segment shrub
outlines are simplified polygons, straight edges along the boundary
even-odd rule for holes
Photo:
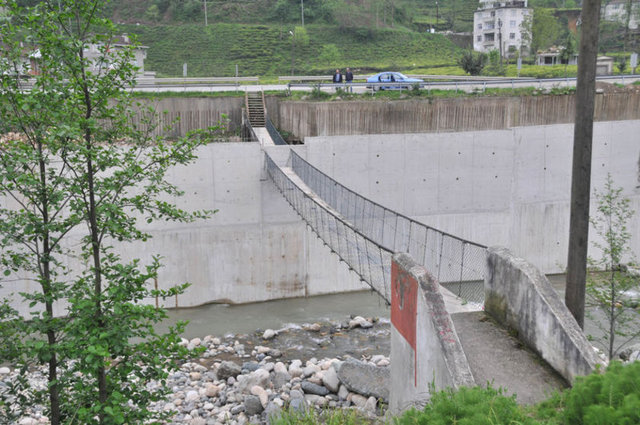
[[[593,425],[600,424],[640,424],[640,361],[623,366],[620,362],[612,362],[604,374],[595,373],[585,377],[578,378],[572,390],[567,394],[564,415],[565,424],[573,424]]]
[[[494,389],[490,385],[486,388],[480,387],[463,387],[457,391],[447,390],[434,393],[429,404],[421,411],[414,409],[408,411],[396,420],[396,424],[401,425],[419,424],[440,425],[456,424],[461,425],[485,425],[538,424],[535,420],[525,414],[524,409],[517,404],[514,396],[505,396],[502,389]]]

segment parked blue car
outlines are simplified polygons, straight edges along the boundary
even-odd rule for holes
[[[398,72],[382,72],[367,78],[367,83],[392,83],[389,85],[376,85],[366,86],[369,88],[384,90],[389,89],[409,89],[416,83],[422,83],[423,79],[411,78],[406,76]]]

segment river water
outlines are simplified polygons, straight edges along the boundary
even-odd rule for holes
[[[348,320],[352,316],[374,317],[388,320],[390,316],[390,309],[386,304],[374,291],[358,291],[349,293],[326,295],[302,298],[296,298],[237,305],[217,304],[210,304],[197,307],[176,309],[169,310],[169,318],[165,325],[173,324],[178,321],[190,321],[182,337],[188,338],[201,337],[208,335],[221,336],[229,334],[245,334],[260,330],[272,329],[277,330],[292,325],[299,325],[307,323]]]
[[[371,291],[356,292],[300,298],[287,299],[240,305],[212,304],[191,308],[169,309],[169,319],[162,325],[161,329],[178,321],[190,321],[182,337],[189,339],[208,335],[219,336],[243,334],[256,336],[266,329],[295,329],[304,324],[319,322],[340,322],[344,325],[351,317],[358,316],[380,319],[380,332],[377,332],[376,345],[388,335],[390,309],[376,293]],[[564,302],[565,274],[547,276],[560,298]],[[585,333],[598,338],[602,333],[588,314],[585,320]],[[339,345],[344,348],[350,344],[357,344],[359,340],[366,341],[366,335],[354,335],[352,341],[346,341]],[[296,341],[303,343],[309,335],[295,331]],[[388,340],[380,347],[384,354],[388,354]],[[479,281],[477,284],[480,290],[483,283]],[[334,348],[339,351],[339,347]]]

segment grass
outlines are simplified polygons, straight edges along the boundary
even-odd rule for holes
[[[165,26],[120,25],[121,31],[137,35],[143,45],[149,46],[145,68],[156,72],[158,77],[182,76],[183,63],[187,63],[187,76],[234,76],[237,63],[240,76],[264,76],[291,75],[292,50],[295,75],[330,75],[335,68],[350,66],[357,74],[391,69],[401,71],[430,67],[453,66],[462,50],[443,35],[413,32],[405,29],[346,28],[339,30],[334,26],[315,24],[305,26],[310,42],[305,46],[292,46],[289,30],[293,28],[271,25],[227,24],[219,23],[205,27],[200,25]],[[338,47],[339,57],[324,62],[320,61],[322,47],[331,44]]]

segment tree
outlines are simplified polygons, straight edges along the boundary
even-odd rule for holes
[[[595,339],[603,344],[611,360],[626,345],[640,335],[640,310],[635,310],[633,304],[632,291],[640,289],[640,276],[631,269],[637,265],[629,245],[631,235],[627,228],[627,224],[634,214],[629,199],[622,197],[622,188],[616,188],[610,174],[605,183],[604,191],[595,193],[598,205],[597,213],[590,221],[596,233],[603,241],[593,243],[602,253],[601,258],[589,261],[594,269],[588,281],[586,290],[588,306],[595,308],[594,320],[603,337]],[[616,343],[618,337],[625,339],[620,343]]]
[[[523,45],[529,46],[533,55],[534,55],[540,50],[548,48],[557,42],[561,34],[562,29],[557,19],[553,14],[552,10],[544,8],[535,8],[532,15],[530,14],[525,17],[521,25]]]
[[[560,55],[561,62],[565,65],[565,77],[567,77],[567,67],[570,61],[574,56],[576,51],[575,40],[574,36],[570,33],[568,33],[565,43],[561,50]]]
[[[486,55],[482,53],[471,50],[465,50],[462,55],[458,60],[458,65],[466,72],[471,75],[480,75],[485,65],[486,61]]]
[[[47,364],[47,389],[14,388],[19,404],[0,399],[0,422],[10,422],[32,404],[45,404],[52,425],[64,423],[100,424],[142,423],[156,415],[148,410],[149,403],[162,397],[166,389],[161,385],[154,389],[146,387],[150,380],[162,381],[177,365],[175,360],[186,357],[186,350],[177,344],[182,324],[163,335],[155,333],[152,325],[166,317],[165,311],[143,303],[144,298],[173,296],[187,288],[184,284],[165,290],[151,290],[147,284],[157,276],[161,259],[155,258],[148,264],[120,258],[118,245],[151,237],[138,224],[162,219],[188,221],[208,216],[211,212],[187,212],[166,201],[182,193],[164,178],[170,166],[192,162],[196,149],[207,141],[202,137],[190,137],[170,143],[154,136],[153,114],[143,113],[142,124],[135,124],[136,104],[126,88],[134,84],[136,75],[132,49],[113,46],[117,29],[101,16],[102,0],[45,0],[32,7],[23,7],[13,0],[0,0],[0,6],[7,10],[10,21],[3,23],[0,70],[0,136],[0,266],[5,276],[36,281],[39,290],[19,295],[29,308],[28,315],[20,314],[5,300],[0,306],[0,360],[22,365],[22,379],[32,365]],[[25,91],[22,77],[28,55],[37,65],[34,86]]]
[[[617,63],[617,67],[620,73],[623,74],[627,68],[627,63],[626,58],[620,58],[618,62]]]

